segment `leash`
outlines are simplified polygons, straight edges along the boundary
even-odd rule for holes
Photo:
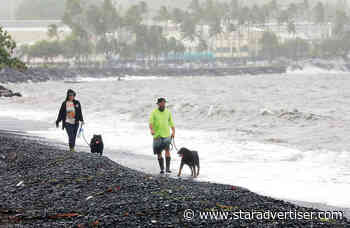
[[[81,126],[78,134],[78,139],[80,136],[81,135],[83,139],[89,148],[90,145],[86,139],[84,132],[83,126]]]
[[[176,151],[178,151],[178,150],[175,143],[175,139],[176,138],[172,137],[171,142],[171,151],[175,148]]]

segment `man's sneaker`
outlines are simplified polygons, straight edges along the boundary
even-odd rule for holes
[[[170,170],[166,170],[166,173],[172,173],[172,171]]]
[[[162,170],[161,169],[160,174],[164,174],[164,170]]]

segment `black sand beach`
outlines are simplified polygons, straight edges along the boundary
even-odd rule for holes
[[[120,165],[105,157],[101,157],[87,153],[69,153],[61,147],[39,138],[17,135],[10,132],[1,132],[0,137],[0,227],[349,227],[350,223],[346,218],[338,219],[261,219],[234,219],[233,213],[254,211],[267,212],[286,212],[290,211],[305,212],[314,212],[319,210],[297,206],[287,202],[258,195],[240,187],[149,175]],[[228,212],[231,219],[219,218],[200,218],[199,212]],[[192,209],[195,214],[194,218],[190,220],[184,219],[184,211]]]

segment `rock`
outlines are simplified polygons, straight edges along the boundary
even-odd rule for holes
[[[119,79],[127,75],[144,76],[185,76],[183,75],[200,76],[206,75],[213,76],[238,75],[243,74],[251,74],[251,75],[271,73],[286,73],[286,67],[277,66],[255,67],[229,67],[225,68],[221,67],[205,68],[186,68],[179,66],[169,66],[146,68],[142,67],[110,66],[111,67],[99,68],[95,67],[73,68],[46,68],[42,67],[30,68],[24,72],[20,72],[12,69],[5,68],[0,71],[0,83],[7,83],[30,82],[28,81],[37,82],[41,82],[51,80],[64,80],[66,79],[73,80],[79,77],[92,77],[96,78],[109,77],[115,77]]]
[[[16,186],[17,187],[25,186],[24,185],[24,181],[20,181]]]
[[[16,92],[17,93],[13,93],[13,96],[22,97],[22,95],[20,93]]]
[[[205,210],[240,211],[293,211],[310,212],[316,209],[300,207],[293,204],[259,195],[237,186],[216,184],[211,183],[154,176],[133,170],[116,163],[105,157],[92,156],[88,153],[79,153],[69,154],[64,150],[36,139],[24,138],[6,133],[0,134],[0,155],[7,155],[20,147],[19,154],[15,163],[0,173],[0,222],[5,221],[9,227],[19,225],[25,227],[350,227],[350,222],[345,218],[331,221],[330,226],[323,226],[328,221],[314,220],[259,220],[255,219],[241,220],[210,220],[200,219],[198,215],[189,222],[184,220],[184,210],[190,209],[196,212]],[[9,159],[0,159],[7,164]],[[103,163],[103,173],[101,167]]]
[[[19,93],[18,92],[14,93],[13,94],[12,90],[10,90],[2,86],[0,86],[0,97],[12,97],[16,96],[19,97],[23,96]]]

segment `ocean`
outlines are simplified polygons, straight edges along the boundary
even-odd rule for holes
[[[58,110],[66,95],[66,90],[71,88],[77,92],[77,99],[81,102],[85,119],[84,134],[88,140],[95,134],[102,134],[106,150],[105,155],[116,161],[130,167],[152,173],[158,173],[158,165],[152,150],[152,139],[148,127],[149,114],[156,107],[155,102],[157,97],[166,97],[176,125],[176,146],[199,151],[201,166],[201,172],[198,180],[221,183],[245,187],[257,193],[277,198],[326,204],[339,207],[350,208],[350,199],[347,194],[350,190],[350,103],[350,74],[340,72],[300,71],[277,75],[262,75],[252,76],[246,75],[223,77],[127,77],[119,81],[115,78],[80,78],[74,83],[53,81],[40,83],[9,84],[8,87],[23,94],[21,98],[0,98],[0,118],[10,118],[38,122],[38,126],[29,131],[29,133],[66,143],[67,139],[65,132],[55,127]],[[172,151],[172,170],[176,174],[181,159]],[[81,136],[77,142],[82,150],[89,150]],[[183,172],[186,178],[190,175],[190,170],[185,168]]]

